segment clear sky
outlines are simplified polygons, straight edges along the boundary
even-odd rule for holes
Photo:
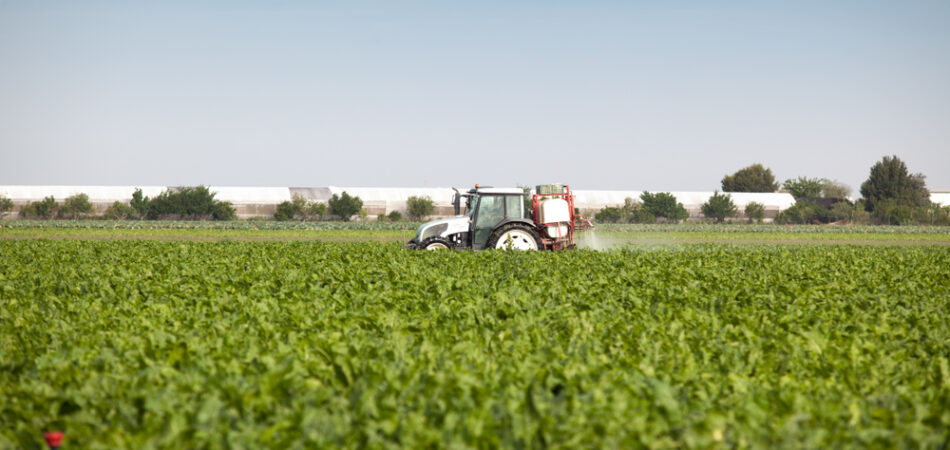
[[[897,154],[934,189],[950,189],[950,1],[760,1],[740,2],[524,1],[442,2],[180,1],[0,1],[0,184],[315,186],[466,186],[476,183],[500,186],[561,181],[580,189],[714,190],[724,175],[757,161],[772,169],[778,180],[800,176],[833,178],[857,190],[872,164],[885,155]]]

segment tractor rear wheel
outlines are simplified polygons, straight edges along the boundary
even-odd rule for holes
[[[511,223],[503,226],[493,232],[487,243],[486,248],[525,250],[538,250],[542,248],[541,239],[538,233],[532,228],[520,223]]]
[[[428,250],[434,250],[451,249],[452,245],[447,239],[440,237],[431,237],[426,239],[420,244],[418,246],[419,249]]]

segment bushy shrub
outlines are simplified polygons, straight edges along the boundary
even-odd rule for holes
[[[594,219],[598,222],[605,223],[617,223],[622,221],[623,215],[622,209],[618,207],[612,207],[608,206],[603,208],[598,212],[594,215]]]
[[[321,220],[325,217],[327,210],[327,205],[322,202],[315,201],[308,203],[306,210],[307,216],[307,220],[317,221]]]
[[[78,193],[66,198],[58,210],[59,217],[69,219],[79,219],[91,215],[93,211],[93,206],[89,200],[88,194],[82,193]]]
[[[389,213],[388,217],[389,221],[393,222],[397,222],[402,220],[402,214],[398,211],[393,210]]]
[[[217,220],[232,220],[237,217],[235,211],[230,203],[213,199],[215,195],[204,185],[196,187],[184,187],[166,190],[148,202],[147,218],[154,220],[158,219]]]
[[[824,223],[827,221],[824,219],[825,209],[811,202],[802,201],[795,204],[791,207],[780,212],[773,221],[778,224],[805,224]]]
[[[765,213],[765,208],[762,203],[754,202],[750,202],[746,204],[744,211],[746,217],[750,223],[755,222],[761,223],[764,219]]]
[[[421,221],[434,211],[434,202],[430,197],[426,196],[422,197],[414,196],[410,196],[407,200],[407,214],[410,220],[415,221]]]
[[[737,208],[728,194],[721,194],[716,190],[714,193],[705,203],[701,205],[701,212],[705,217],[715,219],[717,223],[722,223],[727,218],[735,217],[737,213]]]
[[[330,213],[338,217],[344,221],[349,221],[351,216],[358,214],[362,208],[363,202],[358,196],[351,196],[344,191],[341,195],[333,194],[328,203]]]
[[[116,201],[104,211],[102,218],[112,220],[124,220],[134,218],[137,216],[136,210],[129,205],[119,201]]]
[[[21,218],[30,219],[53,219],[56,215],[58,208],[58,204],[53,196],[48,196],[41,201],[33,202],[29,202],[21,208],[19,214]]]
[[[14,204],[12,200],[0,194],[0,218],[4,217],[8,212],[12,210]]]
[[[663,192],[654,194],[644,191],[640,197],[644,209],[652,215],[656,217],[662,217],[670,221],[677,222],[685,219],[690,216],[682,203],[677,202],[676,197],[668,192]]]
[[[325,214],[326,209],[326,205],[320,202],[314,201],[310,201],[298,194],[294,194],[291,201],[285,201],[278,204],[277,209],[274,216],[275,220],[282,221],[297,220],[302,221],[321,220]]]
[[[656,217],[644,208],[642,206],[631,210],[628,215],[626,220],[628,223],[643,224],[650,224],[655,223]]]
[[[624,200],[624,205],[621,207],[606,207],[594,214],[594,220],[603,223],[655,223],[655,216],[645,209],[642,203],[641,203],[629,197]],[[579,211],[575,207],[575,214],[578,215]]]
[[[294,220],[297,215],[299,211],[295,209],[295,205],[290,201],[283,201],[277,205],[276,210],[274,215],[274,219],[278,221],[287,221]]]
[[[880,198],[876,203],[871,214],[873,218],[882,224],[891,225],[908,225],[914,223],[913,218],[914,208],[906,204],[900,203],[898,199],[891,198],[881,200]]]
[[[830,219],[833,221],[844,221],[852,223],[855,223],[855,217],[856,207],[845,201],[834,203],[830,211]]]
[[[215,201],[212,206],[212,212],[211,216],[214,220],[225,221],[232,221],[237,219],[236,210],[232,207],[230,202],[219,201]]]

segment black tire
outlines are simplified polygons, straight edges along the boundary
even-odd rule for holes
[[[435,237],[427,238],[416,247],[421,250],[433,250],[452,249],[453,245],[446,239],[441,237]]]
[[[543,246],[540,235],[531,227],[520,223],[510,223],[499,228],[494,231],[487,242],[486,248],[498,248],[499,242],[504,246],[508,234],[512,232],[521,234],[522,238],[533,240],[534,248],[515,248],[519,250],[542,250]],[[525,240],[521,243],[530,245],[530,241]]]

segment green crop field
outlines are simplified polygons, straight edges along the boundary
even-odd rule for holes
[[[414,235],[417,224],[402,222],[213,222],[159,221],[19,221],[0,221],[0,239],[38,239],[135,240],[191,241],[247,241],[270,242],[276,241],[375,242],[407,242]],[[604,224],[592,233],[579,233],[579,247],[600,250],[627,247],[643,248],[677,244],[721,243],[738,244],[824,244],[950,246],[950,227],[886,226],[787,226],[767,224],[742,224],[722,225],[700,224],[656,225]]]
[[[947,448],[950,430],[950,247],[942,245],[795,245],[707,243],[554,253],[401,251],[397,242],[302,242],[0,239],[0,448],[40,448],[44,430],[63,429],[65,448],[324,448],[328,447],[699,448]]]

